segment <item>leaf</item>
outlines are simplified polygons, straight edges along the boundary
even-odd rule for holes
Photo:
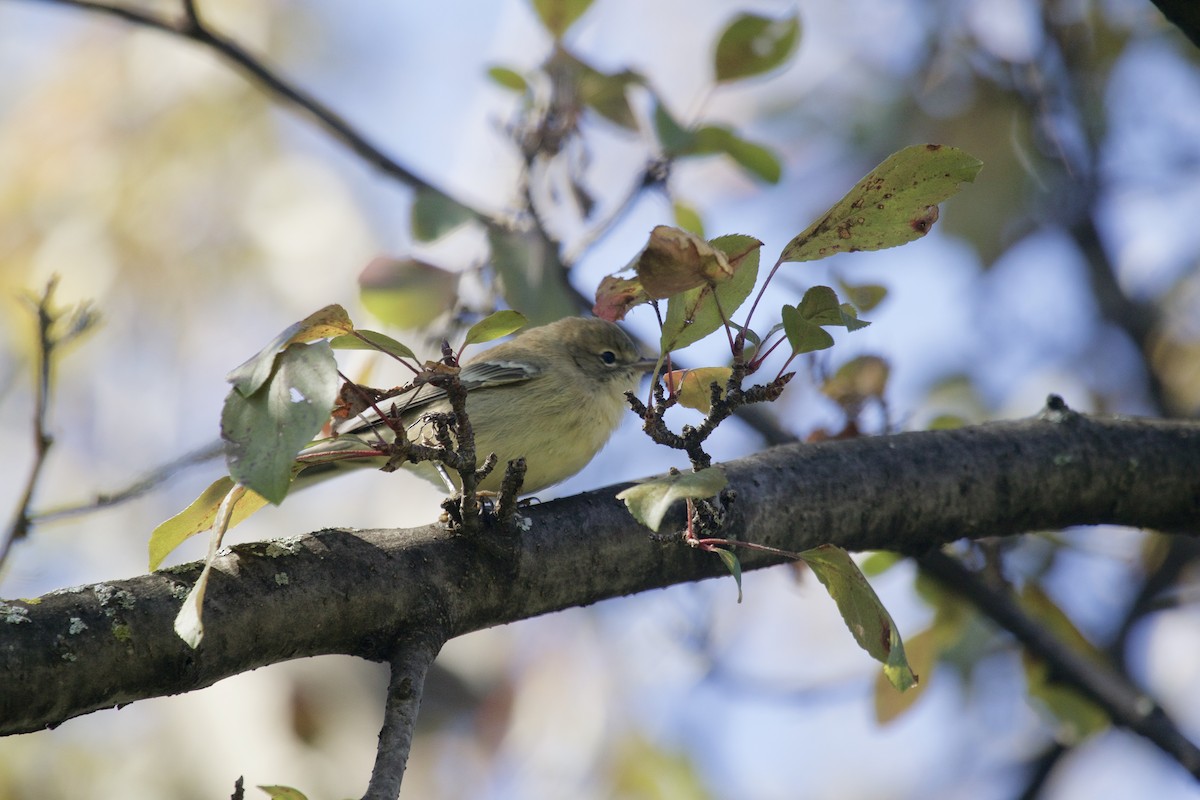
[[[826,349],[833,346],[834,342],[833,337],[818,325],[804,319],[802,313],[794,306],[784,305],[781,310],[783,329],[794,354],[801,354]]]
[[[587,11],[591,4],[592,0],[533,0],[533,6],[544,27],[557,39],[561,39],[567,29]]]
[[[783,64],[795,51],[799,40],[800,26],[797,13],[778,20],[747,13],[738,16],[728,25],[719,38],[714,57],[715,77],[718,82],[731,81],[765,73]]]
[[[836,253],[883,249],[900,245],[924,236],[938,217],[937,204],[958,192],[961,182],[973,182],[983,164],[958,148],[929,144],[908,147],[892,155],[861,180],[816,222],[785,246],[779,260],[796,262],[820,259]]]
[[[704,229],[703,222],[698,212],[692,207],[680,201],[676,200],[673,204],[673,214],[677,226],[698,236],[704,237]]]
[[[850,285],[838,280],[838,285],[844,295],[862,312],[868,312],[874,309],[887,295],[887,289],[884,285],[874,284]]]
[[[631,264],[645,292],[653,299],[665,299],[690,289],[727,281],[733,277],[733,269],[725,252],[691,233],[660,224],[652,230],[648,242]]]
[[[857,357],[842,365],[821,387],[821,392],[826,396],[843,407],[861,405],[865,400],[873,398],[882,398],[890,375],[890,367],[886,360],[877,356],[866,355]]]
[[[902,640],[892,619],[869,584],[847,552],[827,543],[799,554],[826,588],[858,644],[874,658],[884,664],[884,673],[891,684],[902,692],[917,683],[917,676],[913,674],[906,659]]]
[[[372,259],[359,275],[360,298],[365,308],[382,322],[407,330],[426,328],[454,304],[458,292],[459,276],[434,265],[414,259],[381,258]]]
[[[685,347],[705,337],[722,326],[739,308],[752,291],[758,274],[760,240],[744,235],[727,235],[710,240],[711,245],[724,253],[733,272],[732,278],[715,286],[702,286],[670,298],[661,334],[660,349],[662,353]]]
[[[516,311],[506,309],[492,313],[472,326],[468,331],[465,337],[463,346],[491,341],[513,333],[528,324],[528,319],[522,314]]]
[[[738,603],[741,603],[743,599],[742,584],[742,573],[740,562],[735,553],[728,549],[722,547],[718,547],[713,550],[721,559],[734,578],[738,589]]]
[[[930,684],[938,653],[936,630],[930,628],[907,638],[904,645],[906,655],[914,672],[922,676],[921,680],[908,691],[898,692],[888,679],[883,670],[878,673],[874,688],[874,706],[877,723],[885,724],[894,720],[911,708],[923,695]]]
[[[813,286],[806,291],[798,307],[799,312],[802,318],[815,325],[842,325],[842,314],[837,294],[828,286]]]
[[[276,357],[290,345],[348,333],[355,328],[341,305],[328,305],[303,320],[294,324],[279,334],[257,354],[229,373],[227,379],[241,395],[248,396],[258,391],[267,380],[275,367]]]
[[[235,485],[230,477],[222,477],[209,486],[202,494],[185,509],[156,527],[150,537],[148,545],[149,555],[149,570],[156,570],[168,554],[175,550],[182,542],[194,535],[211,529],[222,502]],[[228,527],[232,527],[268,503],[262,496],[248,489],[245,495],[237,505],[230,519]]]
[[[621,278],[614,275],[608,275],[603,278],[597,289],[593,312],[598,317],[613,322],[623,320],[630,309],[635,306],[647,302],[651,299],[642,286],[641,281],[636,278]]]
[[[681,405],[698,410],[706,414],[712,410],[712,393],[711,386],[715,381],[721,389],[721,395],[724,396],[724,388],[733,370],[727,367],[708,367],[685,370],[674,370],[663,375],[667,388],[678,397]]]
[[[1064,743],[1076,744],[1108,727],[1111,722],[1106,712],[1072,686],[1054,679],[1047,664],[1023,649],[1022,656],[1030,698],[1059,723],[1057,737]],[[1088,641],[1068,617],[1036,583],[1030,582],[1023,587],[1020,597],[1021,605],[1060,641],[1098,664],[1106,663],[1106,659],[1095,646]]]
[[[417,191],[411,210],[411,229],[416,240],[426,242],[438,239],[477,217],[473,212],[450,197],[436,190],[423,187]]]
[[[686,499],[704,499],[716,496],[728,483],[725,473],[718,467],[711,467],[699,472],[677,473],[643,482],[618,493],[617,498],[625,502],[637,522],[657,532],[667,511],[676,501]]]
[[[545,324],[577,313],[576,300],[566,280],[563,266],[553,248],[533,231],[515,231],[489,226],[488,239],[491,250],[491,263],[500,279],[504,297],[508,307],[525,309],[533,325]]]
[[[626,70],[612,74],[603,73],[584,64],[584,69],[579,78],[578,86],[580,97],[584,103],[610,122],[635,133],[638,129],[638,121],[629,103],[626,91],[630,85],[644,84],[644,78],[634,71]]]
[[[495,83],[504,88],[519,92],[524,92],[528,91],[528,83],[525,78],[521,74],[510,68],[499,66],[493,66],[487,70],[487,74]]]
[[[225,532],[229,529],[234,511],[248,490],[240,484],[234,484],[222,499],[214,518],[205,564],[196,582],[188,594],[174,621],[174,632],[193,649],[198,647],[204,635],[202,619],[203,603],[208,580]]]
[[[247,397],[235,390],[228,393],[222,414],[221,425],[230,477],[276,504],[280,503],[286,495],[292,478],[292,465],[296,455],[310,442],[329,418],[336,396],[338,385],[337,367],[328,343],[320,342],[312,345],[293,343],[281,353],[269,378],[257,392]]]
[[[660,145],[665,155],[675,156],[692,152],[695,142],[695,134],[678,122],[661,101],[656,102],[654,116],[655,131]]]
[[[278,785],[258,785],[257,788],[267,793],[272,800],[308,800],[305,794],[296,789],[290,787]]]
[[[705,126],[696,131],[692,147],[684,154],[726,154],[742,167],[760,179],[772,184],[778,183],[782,173],[782,166],[774,153],[767,148],[739,137],[728,128],[719,126]]]
[[[410,348],[385,334],[370,330],[358,329],[352,334],[336,337],[330,340],[330,346],[335,349],[377,350],[398,359],[417,359],[416,355]]]

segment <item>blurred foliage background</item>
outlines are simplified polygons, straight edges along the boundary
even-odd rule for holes
[[[846,3],[599,0],[556,41],[531,4],[518,0],[416,4],[206,0],[203,19],[309,91],[418,177],[490,219],[445,231],[462,210],[380,171],[196,43],[54,3],[0,0],[0,387],[3,508],[16,508],[31,449],[33,324],[27,300],[57,274],[59,302],[92,301],[105,323],[57,364],[51,419],[56,442],[34,509],[88,503],[215,439],[226,374],[283,327],[332,301],[366,321],[358,280],[372,258],[417,259],[451,275],[459,313],[506,300],[537,316],[569,309],[633,256],[653,224],[702,225],[707,235],[750,233],[777,250],[888,153],[919,141],[953,144],[984,160],[980,179],[949,203],[930,237],[900,249],[790,266],[773,299],[792,303],[815,282],[887,286],[869,327],[814,358],[774,409],[783,428],[800,437],[919,428],[1033,414],[1053,391],[1078,410],[1195,417],[1200,403],[1200,73],[1196,49],[1143,0],[852,0]],[[431,679],[404,795],[443,798],[1200,797],[1189,776],[1151,745],[1119,730],[1087,726],[1064,705],[1030,691],[1018,648],[967,610],[953,611],[901,561],[874,581],[904,634],[928,648],[923,692],[910,709],[880,724],[874,663],[856,648],[819,585],[784,568],[747,575],[743,605],[729,580],[682,586],[472,635],[449,643]],[[48,732],[0,740],[0,797],[227,797],[238,774],[249,784],[293,784],[315,798],[360,794],[372,763],[385,677],[381,666],[332,657],[269,667],[196,693],[90,715]],[[1141,531],[1089,528],[974,546],[965,556],[1023,589],[1034,614],[1066,613],[1066,626],[1114,654],[1195,739],[1200,733],[1196,547]],[[20,597],[144,572],[146,535],[222,471],[211,461],[130,502],[96,514],[48,519],[15,548],[0,579],[3,596]],[[437,506],[431,489],[399,475],[364,474],[301,494],[236,529],[235,541],[301,533],[324,526],[401,526],[429,521]],[[714,44],[742,10],[800,22],[798,51],[769,76],[715,83]],[[630,424],[589,469],[545,497],[643,476],[675,464]],[[725,126],[744,143],[670,158],[657,103],[682,126]],[[744,425],[725,425],[713,445],[723,459],[762,448],[762,436]],[[826,381],[853,359],[868,366],[866,399]],[[687,354],[698,364],[719,361],[721,349],[700,342]],[[634,313],[631,329],[655,341],[654,319]],[[177,17],[174,3],[144,2],[133,7]],[[539,268],[569,264],[569,284]],[[176,557],[199,558],[201,541]]]

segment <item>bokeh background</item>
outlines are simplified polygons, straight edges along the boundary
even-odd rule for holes
[[[598,0],[566,36],[570,48],[602,70],[637,69],[682,120],[726,123],[780,155],[783,179],[765,185],[723,156],[683,161],[670,174],[670,192],[699,211],[709,235],[748,233],[764,241],[764,262],[888,153],[925,140],[960,146],[985,162],[977,182],[946,204],[931,236],[893,251],[847,255],[787,269],[771,298],[794,303],[807,286],[839,280],[888,286],[870,326],[809,361],[775,410],[784,427],[801,437],[842,428],[845,413],[819,392],[820,378],[858,355],[880,355],[890,367],[885,410],[873,405],[860,422],[869,431],[1032,415],[1054,391],[1076,410],[1193,416],[1200,407],[1200,71],[1196,50],[1145,0],[850,0],[846,3]],[[58,364],[51,416],[56,443],[34,506],[45,511],[120,489],[216,438],[226,373],[287,325],[334,301],[365,324],[357,277],[374,256],[419,257],[453,270],[476,269],[487,254],[484,235],[470,228],[433,243],[414,241],[409,220],[414,195],[195,44],[56,3],[0,0],[0,451],[4,452],[0,508],[15,508],[31,456],[33,323],[28,302],[56,274],[60,302],[91,301],[105,321]],[[970,648],[938,664],[917,704],[887,725],[875,719],[876,666],[855,644],[812,576],[779,567],[746,575],[743,604],[729,579],[673,588],[473,634],[448,644],[431,679],[404,796],[439,798],[1012,798],[1027,791],[1036,765],[1070,735],[1027,698],[1019,652],[981,624]],[[205,0],[204,17],[336,110],[387,153],[452,195],[497,215],[519,203],[523,163],[509,133],[520,99],[486,77],[489,66],[536,70],[553,43],[524,0],[423,3]],[[382,666],[333,656],[272,666],[194,693],[77,718],[52,731],[0,740],[0,798],[229,796],[235,782],[294,785],[313,798],[358,796],[370,772],[386,677]],[[39,525],[0,572],[0,595],[18,597],[144,573],[147,535],[222,472],[209,461],[116,508]],[[1104,528],[1027,537],[1002,552],[1016,582],[1032,575],[1096,644],[1110,642],[1159,543],[1148,533]],[[231,533],[229,542],[293,535],[327,526],[405,526],[430,520],[438,495],[416,479],[371,473],[333,482],[264,511]],[[1037,797],[1200,797],[1200,787],[1148,742],[1111,729],[1062,751]],[[1200,738],[1200,617],[1184,583],[1169,605],[1131,626],[1127,665],[1193,738]],[[798,53],[785,69],[765,78],[713,87],[711,60],[716,36],[741,9],[780,17],[798,10],[803,30]],[[636,253],[652,225],[673,222],[671,200],[648,191],[596,242],[570,213],[552,221],[581,255],[570,280],[584,295]],[[653,150],[653,139],[592,117],[583,119],[582,175],[602,217],[620,206]],[[632,420],[588,469],[544,498],[644,476],[682,463],[643,439]],[[931,622],[910,564],[898,563],[874,582],[906,637]],[[751,429],[730,423],[714,439],[719,459],[762,447]],[[654,342],[653,316],[634,312],[630,328]],[[696,363],[720,360],[720,347],[698,344],[687,356]],[[171,561],[200,558],[205,544],[190,541]],[[634,89],[630,101],[644,120],[651,105]],[[136,6],[178,14],[169,2]]]

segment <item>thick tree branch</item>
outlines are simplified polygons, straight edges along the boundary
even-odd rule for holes
[[[11,601],[0,608],[0,704],[0,734],[33,731],[97,709],[204,687],[232,674],[293,658],[336,652],[387,661],[396,637],[434,625],[451,636],[564,608],[725,573],[720,560],[672,542],[654,542],[614,498],[616,486],[527,509],[530,524],[510,557],[434,526],[406,530],[322,531],[309,535],[237,547],[218,558],[206,602],[207,636],[194,652],[173,634],[172,619],[200,569],[198,562],[127,580],[52,592],[33,603]],[[958,538],[1009,535],[1029,530],[1098,523],[1133,525],[1169,531],[1191,528],[1200,516],[1200,426],[1191,423],[1083,417],[1067,412],[1040,419],[838,442],[780,447],[724,465],[737,496],[729,534],[794,552],[830,541],[851,550],[886,549],[918,555]],[[744,569],[768,566],[778,559],[758,553],[744,554]]]

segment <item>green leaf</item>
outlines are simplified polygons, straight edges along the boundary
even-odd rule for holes
[[[903,643],[892,619],[869,584],[847,552],[840,548],[826,544],[799,554],[825,587],[836,604],[842,617],[858,644],[874,658],[884,664],[884,673],[891,684],[902,692],[918,682],[906,659]]]
[[[222,477],[209,486],[202,494],[185,509],[156,527],[150,537],[148,545],[150,571],[156,570],[167,556],[184,541],[194,535],[210,530],[213,524],[220,505],[233,488],[234,482],[228,477]],[[268,503],[266,499],[254,492],[248,491],[235,508],[228,527],[232,527]]]
[[[306,796],[300,791],[290,787],[277,785],[260,785],[256,787],[267,793],[272,800],[307,800]]]
[[[675,222],[678,227],[690,232],[700,237],[704,237],[704,227],[703,222],[698,212],[692,207],[680,201],[676,200],[673,204],[673,213]]]
[[[487,75],[496,83],[504,88],[519,92],[524,92],[528,91],[528,84],[524,76],[512,69],[500,66],[493,66],[487,70]]]
[[[422,188],[417,191],[411,210],[411,228],[416,241],[428,242],[438,239],[477,217],[472,211],[441,192],[427,188]]]
[[[1074,688],[1053,678],[1048,664],[1022,649],[1022,656],[1030,699],[1059,724],[1058,736],[1061,741],[1076,744],[1108,727],[1111,721],[1105,711]],[[1022,607],[1041,623],[1043,627],[1060,641],[1098,664],[1105,664],[1106,660],[1099,650],[1087,640],[1069,618],[1037,584],[1030,582],[1025,584],[1020,597]]]
[[[458,292],[459,276],[431,264],[414,259],[381,258],[372,259],[359,276],[360,298],[365,308],[382,322],[407,330],[415,330],[427,327],[454,305]]]
[[[283,331],[258,353],[228,374],[227,379],[241,395],[248,396],[258,391],[275,369],[277,356],[292,344],[332,337],[351,332],[354,327],[344,309],[337,304],[324,307],[303,320],[294,324]]]
[[[569,27],[587,11],[591,4],[592,0],[533,0],[533,6],[544,27],[557,39],[561,39]]]
[[[660,349],[663,353],[688,346],[722,327],[723,323],[736,312],[752,291],[758,274],[760,241],[746,235],[727,235],[710,240],[711,245],[725,254],[733,272],[732,278],[716,285],[699,287],[670,298],[660,340]]]
[[[849,333],[870,326],[871,322],[858,319],[856,308],[849,303],[842,303],[839,308],[841,313],[841,321],[839,324],[845,327]]]
[[[721,559],[734,578],[738,589],[738,603],[741,603],[743,599],[742,584],[742,574],[740,562],[735,553],[728,549],[720,547],[718,547],[713,550]]]
[[[489,225],[488,239],[491,250],[491,262],[500,279],[504,297],[509,307],[525,309],[533,325],[545,324],[577,313],[575,298],[566,281],[563,267],[555,250],[541,237],[534,232],[512,231]]]
[[[658,530],[667,511],[676,501],[687,499],[704,499],[715,496],[729,483],[722,469],[712,467],[699,472],[677,473],[643,482],[618,493],[617,498],[623,501],[638,522],[654,531]]]
[[[782,172],[781,164],[775,154],[764,146],[753,143],[739,137],[728,128],[717,126],[705,126],[696,131],[693,144],[687,154],[726,154],[742,167],[757,177],[771,184],[778,183]]]
[[[856,306],[859,311],[868,312],[874,309],[886,296],[888,291],[885,286],[877,284],[869,284],[853,285],[838,281],[838,285],[844,295]]]
[[[830,287],[824,286],[813,286],[807,290],[798,307],[799,312],[803,319],[817,325],[839,325],[843,323],[841,310],[838,297]]]
[[[914,672],[922,677],[918,683],[907,691],[898,692],[882,669],[878,674],[874,689],[874,704],[876,719],[881,725],[895,720],[913,706],[923,695],[930,684],[938,654],[937,633],[932,627],[907,638],[904,644],[906,656]]]
[[[786,336],[794,354],[801,354],[826,349],[832,347],[834,343],[833,337],[818,325],[808,321],[796,307],[788,305],[784,305],[781,311],[783,327]]]
[[[330,340],[330,346],[335,349],[375,350],[390,355],[395,358],[416,360],[416,355],[410,348],[385,334],[371,330],[357,329],[355,333],[336,337]]]
[[[665,155],[674,156],[686,154],[692,152],[695,144],[696,137],[694,133],[681,125],[661,102],[657,102],[655,107],[654,118],[655,131],[660,145]]]
[[[246,396],[235,390],[228,393],[222,414],[221,426],[230,476],[238,483],[250,488],[274,504],[280,503],[286,495],[291,481],[293,461],[300,450],[310,442],[329,418],[338,388],[337,368],[329,343],[321,342],[311,345],[292,343],[280,354],[268,379],[256,393]]]
[[[958,192],[961,182],[972,182],[982,166],[981,161],[956,148],[930,144],[909,147],[892,155],[860,181],[816,222],[785,246],[779,260],[798,262],[823,258],[835,253],[882,249],[900,245],[924,236],[938,217],[937,204]]]
[[[719,38],[714,58],[715,76],[718,82],[732,81],[765,73],[780,66],[795,52],[799,39],[800,29],[799,18],[797,14],[777,20],[753,14],[746,13],[738,16],[728,25]]]
[[[513,333],[528,324],[528,319],[522,314],[516,311],[506,309],[495,312],[476,323],[469,329],[465,337],[463,346],[491,341]]]

